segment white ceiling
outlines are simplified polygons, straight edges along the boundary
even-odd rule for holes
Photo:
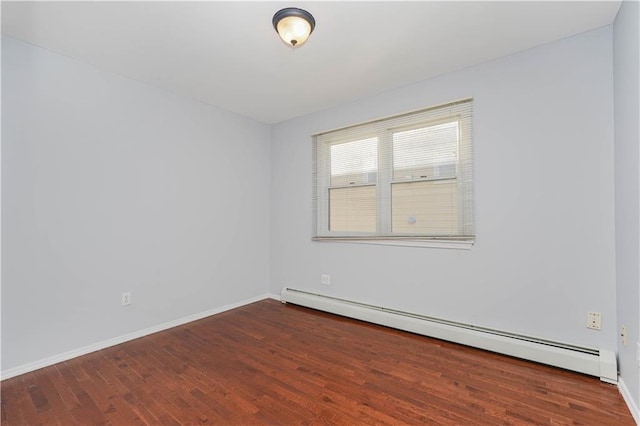
[[[620,6],[620,1],[520,2],[256,2],[10,2],[2,1],[2,33],[161,88],[268,123],[274,123],[463,68],[612,23]],[[274,12],[289,5],[304,8],[315,16],[317,27],[308,42],[295,51],[287,48],[276,35],[271,22]]]

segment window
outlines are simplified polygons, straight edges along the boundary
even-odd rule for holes
[[[472,99],[452,103],[315,135],[314,140],[314,176],[315,240],[347,240],[353,242],[373,242],[389,244],[450,246],[458,248],[469,247],[474,240],[471,121],[472,117]]]

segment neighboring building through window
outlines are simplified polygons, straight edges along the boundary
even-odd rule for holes
[[[316,135],[314,139],[314,171],[315,240],[348,240],[354,242],[426,242],[433,241],[471,244],[474,239],[472,162],[472,99],[460,101]]]

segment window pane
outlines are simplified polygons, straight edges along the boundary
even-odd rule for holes
[[[378,141],[376,137],[366,139],[331,145],[330,150],[331,178],[331,186],[343,186],[351,184],[358,184],[375,182],[378,163],[377,147]]]
[[[456,165],[458,158],[458,122],[454,121],[406,131],[393,133],[393,156],[394,180],[442,177],[456,177]]]
[[[333,231],[356,232],[376,232],[376,186],[365,186],[329,189],[329,230]]]
[[[456,235],[458,231],[458,211],[457,180],[451,180],[406,182],[392,184],[392,232],[416,235]]]

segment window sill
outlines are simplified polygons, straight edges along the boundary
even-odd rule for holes
[[[313,237],[312,241],[323,242],[346,243],[395,246],[432,248],[451,249],[462,250],[470,250],[475,242],[474,240],[457,240],[413,239],[367,238],[331,237]]]

